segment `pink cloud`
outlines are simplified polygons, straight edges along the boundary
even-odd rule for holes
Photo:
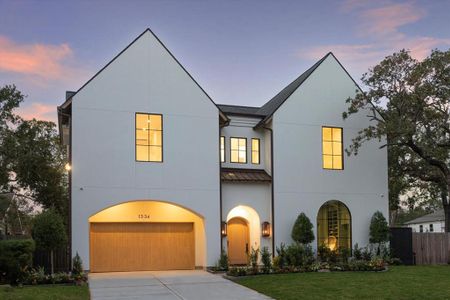
[[[72,50],[68,44],[53,45],[39,44],[19,44],[4,36],[0,36],[0,71],[9,72],[35,76],[42,79],[51,80],[57,79],[61,77],[66,73],[67,68],[64,62],[72,56]]]
[[[28,105],[24,105],[18,109],[18,113],[22,118],[26,120],[30,120],[34,118],[39,120],[43,120],[56,122],[57,120],[56,105],[45,104],[43,103],[35,102]]]
[[[401,4],[393,4],[367,10],[362,12],[361,17],[365,25],[363,26],[364,34],[372,34],[380,36],[394,35],[395,38],[399,33],[399,27],[416,22],[425,16],[425,12],[411,3],[405,3]]]

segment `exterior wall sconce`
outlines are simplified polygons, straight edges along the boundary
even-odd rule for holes
[[[222,237],[226,237],[227,235],[227,224],[226,222],[222,222],[221,225],[221,233]]]
[[[263,222],[262,225],[262,236],[265,237],[270,237],[271,233],[271,227],[269,222]]]

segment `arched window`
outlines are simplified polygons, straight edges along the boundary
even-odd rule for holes
[[[317,233],[318,246],[324,245],[333,250],[337,250],[340,248],[344,248],[351,249],[351,217],[350,212],[346,206],[340,201],[332,200],[323,204],[319,210],[317,218]]]

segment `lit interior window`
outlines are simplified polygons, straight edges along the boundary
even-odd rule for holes
[[[225,138],[226,137],[222,136],[220,138],[220,158],[222,163],[225,162]]]
[[[342,132],[342,128],[330,127],[322,127],[322,145],[323,169],[330,169],[343,170],[343,151]]]
[[[247,142],[246,138],[231,138],[230,141],[231,141],[230,146],[231,157],[230,161],[233,163],[246,163],[247,161],[246,146],[246,142]]]
[[[260,164],[260,140],[256,138],[253,138],[252,141],[252,164]]]
[[[162,115],[156,114],[150,114],[136,113],[136,139],[135,143],[136,147],[136,160],[139,161],[158,162],[162,162],[162,136],[163,132],[162,125]]]

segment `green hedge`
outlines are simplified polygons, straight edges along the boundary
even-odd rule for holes
[[[32,265],[32,261],[33,253],[35,249],[35,245],[34,241],[30,239],[24,240],[6,240],[0,241],[0,276],[8,280],[11,285],[16,285],[22,282],[27,273],[28,269],[30,269]]]

